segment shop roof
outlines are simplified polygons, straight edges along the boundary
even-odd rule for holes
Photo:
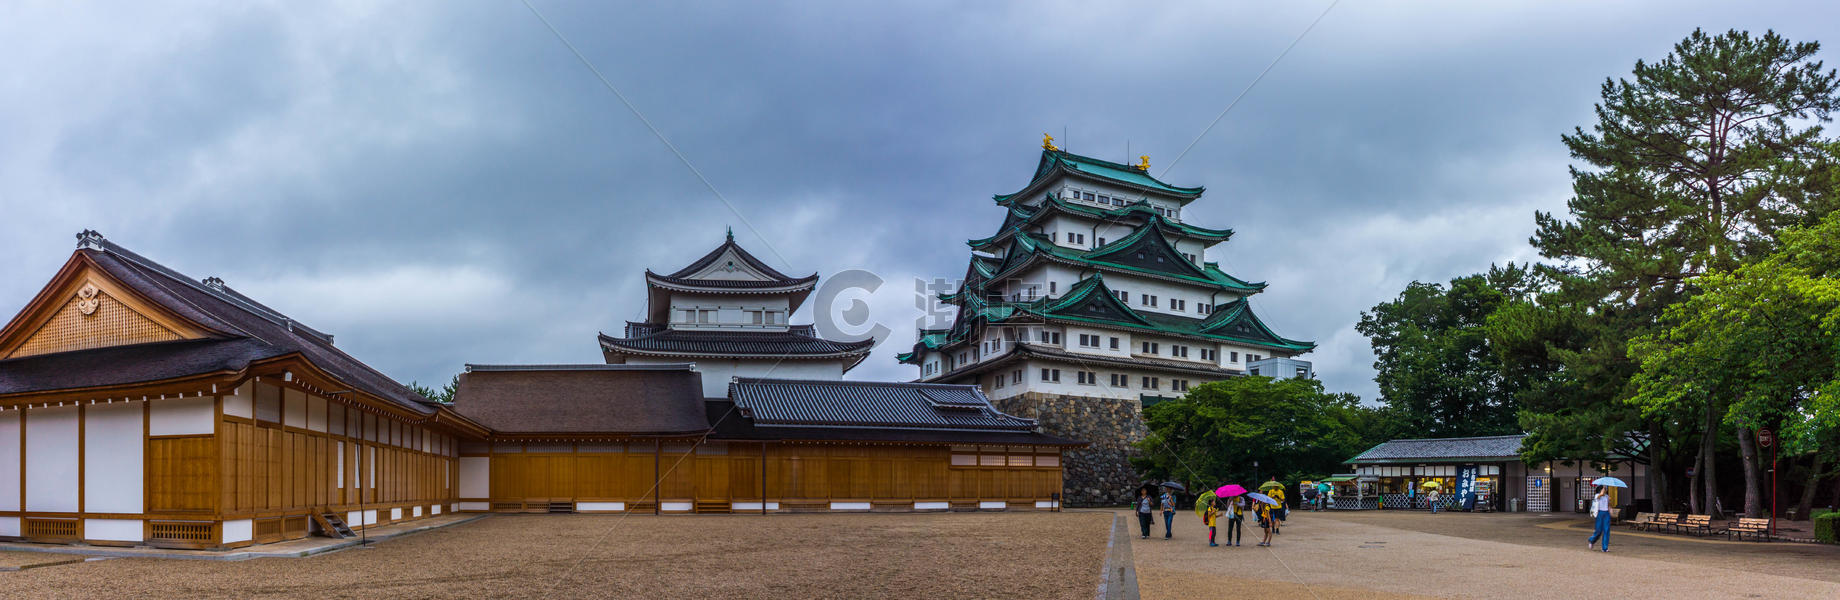
[[[1430,439],[1411,439],[1391,440],[1378,445],[1344,462],[1350,464],[1381,464],[1471,461],[1493,461],[1520,460],[1519,453],[1525,434],[1498,436]]]

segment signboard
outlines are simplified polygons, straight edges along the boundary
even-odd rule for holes
[[[1758,441],[1761,446],[1765,448],[1769,448],[1773,446],[1775,439],[1774,433],[1769,429],[1762,429],[1758,431]]]
[[[1476,499],[1476,485],[1479,468],[1475,465],[1463,465],[1458,468],[1457,482],[1456,482],[1458,498],[1465,510],[1474,510]]]

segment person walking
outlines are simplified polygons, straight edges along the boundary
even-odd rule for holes
[[[1149,539],[1153,520],[1153,501],[1149,494],[1149,488],[1142,488],[1137,499],[1136,509],[1141,531],[1141,539]]]
[[[1165,527],[1165,539],[1172,539],[1172,527],[1175,510],[1175,503],[1173,492],[1168,488],[1163,488],[1163,491],[1159,499]]]
[[[1439,488],[1434,487],[1429,490],[1427,495],[1427,499],[1430,506],[1430,510],[1431,514],[1437,514],[1439,506],[1440,493]]]
[[[1587,541],[1587,550],[1596,545],[1601,537],[1601,547],[1603,552],[1608,552],[1609,536],[1611,525],[1611,510],[1610,497],[1605,486],[1597,486],[1592,505],[1592,511],[1595,518],[1595,525],[1594,532]]]
[[[1229,500],[1226,510],[1227,526],[1226,540],[1229,546],[1239,546],[1243,537],[1243,521],[1246,515],[1246,497],[1238,496]]]

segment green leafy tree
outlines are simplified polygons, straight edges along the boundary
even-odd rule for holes
[[[1799,514],[1806,514],[1821,480],[1831,473],[1825,466],[1836,462],[1836,438],[1840,436],[1840,214],[1831,213],[1814,227],[1784,233],[1782,247],[1758,262],[1726,272],[1714,272],[1695,280],[1702,293],[1667,310],[1664,321],[1670,327],[1632,342],[1631,353],[1643,363],[1634,402],[1648,412],[1658,412],[1714,394],[1731,398],[1722,420],[1745,431],[1767,426],[1781,431],[1782,454],[1807,457],[1810,463]]]
[[[1671,403],[1666,411],[1644,410],[1627,402],[1635,393],[1630,381],[1638,369],[1628,352],[1628,340],[1657,332],[1663,310],[1694,295],[1694,279],[1714,270],[1731,268],[1770,251],[1781,228],[1810,221],[1831,208],[1832,196],[1808,184],[1833,164],[1819,126],[1840,103],[1834,72],[1813,59],[1818,43],[1793,43],[1770,31],[1758,37],[1737,30],[1713,37],[1697,30],[1658,63],[1636,62],[1632,80],[1606,80],[1594,127],[1561,137],[1573,156],[1589,166],[1572,170],[1574,197],[1568,201],[1569,219],[1536,212],[1537,230],[1531,241],[1551,263],[1539,268],[1558,285],[1536,305],[1548,315],[1515,310],[1491,325],[1515,370],[1546,372],[1553,380],[1536,402],[1526,403],[1522,421],[1541,449],[1597,438],[1600,447],[1644,428],[1652,439],[1666,434],[1662,419],[1699,423],[1695,508],[1717,497],[1716,450],[1724,408],[1722,396],[1707,392]],[[1734,433],[1745,456],[1747,506],[1755,504],[1758,475],[1752,433],[1739,422]],[[1665,439],[1649,448],[1667,449]]]
[[[1510,263],[1505,267],[1492,267],[1488,273],[1455,278],[1446,286],[1413,281],[1396,299],[1380,304],[1363,314],[1356,330],[1369,337],[1376,356],[1375,369],[1382,402],[1396,410],[1406,429],[1415,437],[1458,437],[1518,433],[1516,380],[1505,377],[1499,357],[1491,350],[1486,330],[1487,318],[1508,303],[1525,298],[1530,292],[1530,269]]]
[[[1370,436],[1391,436],[1378,411],[1360,406],[1357,396],[1325,392],[1318,381],[1250,376],[1211,382],[1191,389],[1183,398],[1146,407],[1144,417],[1151,432],[1137,444],[1143,455],[1133,459],[1139,470],[1150,476],[1173,479],[1187,483],[1193,489],[1207,489],[1227,482],[1248,483],[1258,476],[1277,476],[1287,483],[1333,473],[1348,458],[1378,442]]]

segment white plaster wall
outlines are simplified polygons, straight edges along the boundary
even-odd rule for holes
[[[743,295],[725,296],[698,294],[673,294],[670,300],[671,312],[666,318],[675,326],[686,329],[715,329],[783,331],[789,327],[786,323],[769,326],[753,326],[748,310],[776,310],[786,314],[788,324],[791,316],[788,311],[790,304],[788,295]],[[680,309],[717,309],[717,323],[681,323]]]
[[[0,517],[0,537],[22,537],[21,522],[19,517]]]
[[[273,422],[279,422],[282,417],[281,399],[282,389],[275,386],[258,382],[252,390],[252,397],[254,402],[255,418],[262,421]]]
[[[126,541],[135,542],[144,541],[142,520],[100,519],[83,519],[83,539],[99,541]]]
[[[865,511],[872,509],[871,503],[865,502],[830,502],[829,509],[833,511]]]
[[[1131,334],[1123,331],[1097,328],[1088,328],[1068,326],[1065,330],[1063,340],[1067,350],[1073,352],[1120,358],[1129,358],[1133,350],[1133,340]],[[1095,348],[1079,346],[1079,338],[1082,334],[1099,336],[1099,346]],[[1119,347],[1116,351],[1110,348],[1110,338],[1119,338]]]
[[[253,521],[248,519],[234,520],[224,521],[221,527],[222,543],[233,543],[253,540]]]
[[[144,467],[143,402],[120,402],[111,404],[92,404],[85,407],[84,456],[84,512],[119,513],[144,513],[143,492]],[[139,521],[135,521],[135,540],[140,539]],[[85,533],[88,539],[116,539],[98,537]]]
[[[346,432],[346,411],[345,406],[336,402],[331,402],[329,406],[328,427],[328,432],[337,435],[344,435]]]
[[[579,512],[616,512],[625,510],[625,504],[622,502],[578,502],[575,509]]]
[[[68,406],[30,409],[25,417],[26,457],[26,510],[48,512],[79,512],[78,444],[78,407]]]
[[[290,427],[306,427],[306,416],[307,396],[302,392],[292,389],[284,389],[283,416],[283,425]]]
[[[982,501],[978,504],[980,509],[1004,509],[1007,507],[1007,503],[1002,501]]]
[[[489,486],[490,462],[489,457],[460,457],[458,465],[458,495],[463,498],[490,498]]]
[[[306,416],[307,428],[312,431],[327,432],[326,413],[326,401],[322,398],[315,396],[309,396],[307,401]]]
[[[234,391],[233,395],[223,397],[225,415],[253,418],[253,402],[252,397],[254,384],[246,384]]]
[[[0,511],[16,511],[20,509],[21,455],[20,420],[20,411],[14,410],[0,411]],[[17,526],[16,519],[13,526]]]
[[[365,510],[363,516],[363,525],[374,525],[377,521],[378,510]]]
[[[491,508],[488,502],[457,502],[455,510],[458,511],[476,512],[487,511]]]
[[[949,502],[917,502],[913,505],[915,510],[948,510],[950,506]]]
[[[184,435],[213,434],[215,430],[215,399],[208,397],[156,399],[150,401],[149,435]]]
[[[346,442],[340,441],[334,442],[336,450],[336,473],[334,483],[334,489],[346,487],[346,457],[348,453],[346,447]]]
[[[1023,386],[1007,385],[1001,389],[991,389],[987,379],[978,382],[990,398],[1006,398],[1030,392],[1123,399],[1138,399],[1143,394],[1173,397],[1182,395],[1172,390],[1171,381],[1175,379],[1187,379],[1191,389],[1212,379],[1202,376],[1147,369],[1121,369],[1098,365],[1082,365],[1077,363],[1035,359],[1026,362]],[[1041,368],[1062,369],[1060,383],[1045,383],[1039,380]],[[1095,385],[1081,385],[1075,372],[1082,369],[1094,372],[1099,382]],[[1146,390],[1141,387],[1144,376],[1156,377],[1160,380],[1158,390]],[[1124,374],[1129,378],[1128,385],[1120,387],[1111,386],[1111,375],[1115,373]]]
[[[401,520],[403,517],[403,512],[401,508],[392,508],[390,511],[390,518],[392,521]]]

